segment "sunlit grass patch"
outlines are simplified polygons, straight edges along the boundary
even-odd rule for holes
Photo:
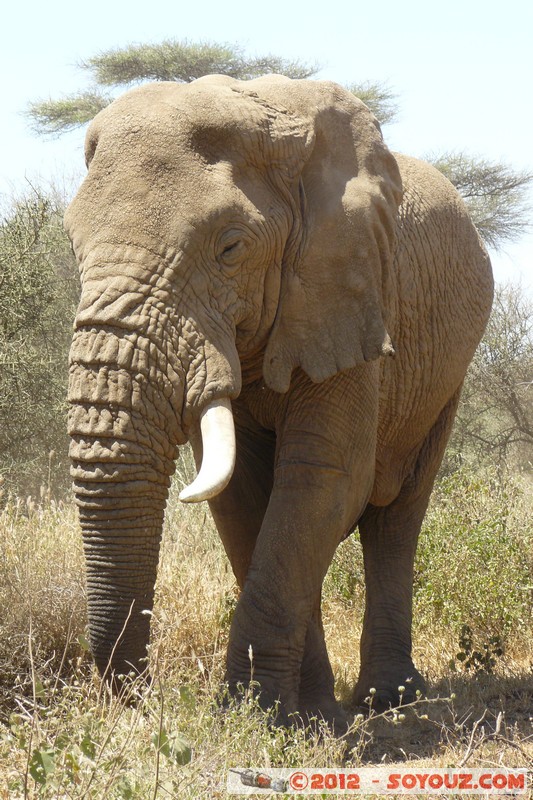
[[[9,694],[11,686],[17,678],[20,686],[24,685],[31,673],[32,665],[48,675],[56,674],[73,658],[79,655],[78,636],[84,632],[86,623],[86,602],[84,584],[82,550],[75,509],[71,504],[48,501],[38,504],[29,497],[28,501],[9,500],[0,513],[0,696]]]

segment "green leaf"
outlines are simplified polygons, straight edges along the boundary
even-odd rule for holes
[[[10,730],[17,740],[18,745],[20,749],[25,749],[26,745],[26,733],[23,724],[23,718],[18,714],[12,713],[9,719]]]
[[[127,777],[123,775],[120,779],[117,787],[118,795],[122,800],[133,800],[134,796],[134,789],[130,781]]]
[[[80,765],[78,760],[72,752],[68,752],[65,756],[64,762],[66,770],[66,773],[71,783],[75,783],[77,781],[80,770]]]
[[[79,634],[78,639],[78,643],[81,649],[86,652],[90,652],[90,644],[86,637],[82,634]]]
[[[44,686],[38,677],[35,677],[34,682],[34,690],[36,698],[43,699],[45,696],[45,688]]]
[[[50,774],[54,771],[55,765],[54,757],[55,755],[53,750],[41,750],[35,749],[29,763],[29,771],[31,776],[35,782],[41,785],[45,785]]]
[[[168,734],[163,727],[160,732],[152,734],[151,740],[157,750],[163,754],[167,759],[175,761],[177,764],[182,766],[190,762],[192,757],[192,749],[190,744],[186,738],[180,733],[174,733]]]
[[[89,733],[87,732],[80,743],[80,748],[84,755],[89,759],[94,760],[96,753],[96,746]]]
[[[71,742],[71,738],[70,734],[65,731],[61,731],[56,737],[54,742],[54,746],[57,751],[64,751]]]
[[[154,745],[156,749],[168,758],[170,757],[170,749],[168,735],[163,727],[159,732],[152,734],[151,740]]]
[[[192,758],[192,749],[189,742],[181,733],[171,734],[169,741],[171,757],[178,765],[183,766],[189,763]]]
[[[196,706],[196,699],[194,695],[188,686],[180,686],[178,691],[181,704],[185,706],[188,709],[193,710]]]

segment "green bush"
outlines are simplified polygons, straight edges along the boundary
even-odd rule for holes
[[[79,290],[78,272],[62,222],[63,204],[60,199],[35,188],[27,197],[14,203],[0,223],[0,473],[6,481],[8,491],[19,494],[36,494],[43,483],[48,489],[66,487],[68,479],[66,460],[66,387],[68,375],[68,351]]]
[[[364,603],[364,588],[365,584],[362,549],[358,533],[354,533],[345,539],[338,547],[325,579],[323,597],[339,601],[348,607],[357,606],[362,607]]]
[[[533,513],[526,494],[528,490],[511,477],[504,477],[495,472],[476,475],[462,470],[440,481],[437,486],[420,538],[415,569],[414,619],[417,626],[430,628],[438,624],[441,628],[451,627],[457,640],[466,625],[471,636],[483,645],[496,637],[503,644],[513,635],[526,632],[532,621],[531,604],[533,585]]]

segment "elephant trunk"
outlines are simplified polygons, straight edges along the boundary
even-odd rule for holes
[[[140,460],[142,447],[122,442],[119,456],[103,437],[88,436],[78,432],[87,418],[87,408],[75,404],[70,414],[72,474],[82,533],[86,565],[89,627],[92,652],[99,671],[109,677],[131,671],[142,672],[145,668],[152,606],[164,512],[173,461],[160,458],[145,446],[145,458]],[[94,408],[90,419],[94,424]]]
[[[87,574],[89,632],[92,652],[99,671],[117,686],[114,675],[145,671],[163,517],[178,446],[188,439],[183,430],[201,422],[204,440],[204,461],[199,476],[185,493],[189,503],[213,496],[225,486],[233,471],[235,444],[229,394],[235,394],[239,378],[212,346],[203,346],[205,370],[194,371],[179,359],[170,342],[153,330],[143,330],[141,314],[137,320],[125,315],[113,326],[108,304],[104,304],[100,294],[89,310],[83,309],[78,314],[70,358],[69,400],[70,404],[69,420],[71,471],[82,530]],[[222,415],[222,435],[215,435]]]
[[[168,368],[163,371],[159,348],[139,345],[139,338],[124,330],[84,325],[77,328],[71,349],[69,391],[69,420],[71,471],[83,537],[87,579],[89,631],[92,652],[99,671],[115,684],[117,675],[145,671],[159,549],[164,511],[178,444],[184,441],[179,413],[183,394],[177,374],[170,382]]]
[[[140,495],[130,498],[128,509],[124,495],[129,485],[115,484],[115,490],[120,496],[114,509],[93,509],[88,497],[77,494],[86,563],[90,639],[93,656],[100,673],[115,684],[120,685],[120,675],[125,675],[132,671],[136,674],[146,670],[150,626],[150,613],[152,609],[165,499],[163,492],[157,501],[153,494],[148,497]]]
[[[71,449],[76,495],[83,538],[86,567],[91,648],[98,670],[120,688],[120,675],[143,672],[147,665],[146,660],[164,510],[167,496],[168,476],[154,472],[152,479],[128,480],[128,470],[118,470],[122,481],[110,484],[91,481],[97,473],[100,478],[110,475],[108,461],[83,463],[78,460],[82,449],[102,457],[102,444],[96,440],[90,441],[73,436]],[[202,420],[203,458],[202,467],[195,481],[181,493],[181,498],[189,502],[195,502],[215,495],[225,486],[231,476],[235,460],[235,440],[232,414],[229,399],[210,404],[204,412]]]

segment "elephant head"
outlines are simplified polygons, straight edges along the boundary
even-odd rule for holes
[[[221,492],[231,476],[235,447],[230,403],[241,391],[243,364],[256,363],[268,388],[287,393],[293,370],[299,367],[316,383],[360,362],[393,352],[386,330],[387,285],[401,185],[397,164],[383,143],[376,120],[362,103],[335,84],[290,80],[274,76],[244,83],[213,75],[188,85],[158,83],[131,90],[99,114],[90,126],[85,144],[88,174],[66,214],[66,224],[80,267],[82,290],[71,351],[69,393],[72,470],[86,553],[91,646],[100,672],[141,670],[145,659],[164,508],[177,449],[201,428],[204,437],[202,469],[194,484],[182,493],[182,500],[203,500]]]

